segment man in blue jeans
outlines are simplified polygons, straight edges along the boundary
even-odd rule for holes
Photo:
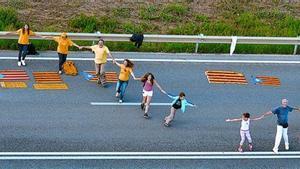
[[[289,145],[287,132],[288,130],[288,114],[294,110],[300,111],[300,109],[298,108],[288,106],[288,100],[286,99],[282,99],[281,106],[271,111],[265,113],[264,116],[273,114],[277,115],[277,131],[275,140],[275,144],[273,150],[273,152],[277,154],[278,152],[278,148],[280,144],[282,136],[283,136],[285,143],[285,149],[288,150],[289,150]]]

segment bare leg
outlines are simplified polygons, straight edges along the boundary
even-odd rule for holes
[[[145,112],[146,113],[148,113],[150,105],[150,104],[152,97],[151,96],[147,96],[146,99]]]
[[[165,119],[165,123],[168,124],[173,120],[175,116],[176,110],[175,108],[171,107],[171,110],[169,116],[166,116]]]

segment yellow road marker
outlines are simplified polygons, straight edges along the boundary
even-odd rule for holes
[[[38,83],[40,84],[35,84],[33,85],[34,89],[39,90],[66,90],[68,89],[68,85],[64,83],[60,83],[48,84],[42,84]]]

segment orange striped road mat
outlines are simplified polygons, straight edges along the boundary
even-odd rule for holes
[[[254,80],[255,84],[261,85],[264,86],[270,86],[279,87],[281,84],[280,79],[276,77],[272,76],[256,76]]]
[[[205,73],[207,77],[209,83],[226,84],[239,84],[244,85],[248,84],[248,83],[245,77],[242,73],[230,71],[226,71],[215,70],[211,71],[206,71]]]
[[[115,72],[105,72],[106,82],[109,83],[117,83],[118,79],[117,73]],[[95,71],[85,71],[85,72],[95,76]],[[98,80],[97,77],[93,77],[90,81],[94,81],[93,82]]]
[[[0,82],[0,86],[3,88],[27,88],[27,84],[24,82]]]
[[[34,89],[39,90],[66,90],[68,89],[68,85],[64,83],[41,83],[37,84],[33,84]]]
[[[26,81],[30,79],[31,78],[27,75],[26,71],[22,70],[0,70],[0,80],[1,82],[6,81]]]
[[[63,83],[63,81],[60,76],[57,72],[33,72],[33,76],[34,76],[36,84],[37,83]]]

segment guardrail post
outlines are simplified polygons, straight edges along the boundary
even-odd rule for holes
[[[294,50],[293,55],[296,55],[297,53],[298,45],[297,43],[294,47]],[[300,36],[298,36],[299,41],[300,43]]]
[[[230,50],[230,56],[234,53],[237,41],[237,36],[232,36],[232,40]]]
[[[203,38],[204,35],[202,34],[197,35],[199,36],[198,40],[197,41],[195,49],[195,53],[198,53],[199,46],[199,42],[200,43],[202,38]]]

